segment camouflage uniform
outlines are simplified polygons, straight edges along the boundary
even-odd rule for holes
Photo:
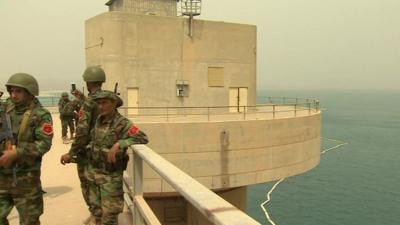
[[[89,207],[89,209],[92,215],[96,214],[94,207],[90,203],[88,197],[89,195],[88,182],[84,175],[84,170],[86,166],[87,162],[87,157],[85,149],[88,144],[90,140],[90,132],[94,126],[98,114],[96,102],[92,100],[92,96],[96,93],[91,93],[82,103],[81,110],[80,108],[78,123],[76,128],[76,132],[75,139],[71,146],[69,153],[72,156],[76,157],[77,169],[78,174],[80,181],[83,196],[86,203]]]
[[[70,136],[72,139],[75,128],[74,125],[74,116],[75,116],[73,112],[69,111],[66,110],[66,106],[71,102],[69,99],[66,99],[60,98],[58,105],[62,127],[62,137],[65,138],[67,137],[67,129],[69,126],[70,132]]]
[[[75,139],[71,146],[70,152],[66,154],[61,157],[61,164],[72,162],[71,158],[74,159],[77,164],[77,168],[78,174],[80,181],[82,193],[85,201],[88,206],[91,213],[91,217],[89,217],[85,224],[90,223],[92,218],[95,213],[95,208],[89,200],[88,195],[89,195],[88,182],[84,175],[84,171],[86,167],[87,161],[86,151],[86,147],[90,140],[90,132],[94,126],[95,120],[97,117],[97,108],[96,103],[91,99],[94,93],[90,91],[89,85],[97,85],[97,88],[101,89],[101,83],[104,83],[106,80],[105,72],[98,66],[88,66],[85,70],[82,76],[88,87],[89,92],[90,92],[88,97],[81,99],[78,103],[81,105],[78,115],[78,123],[76,129]],[[68,160],[64,161],[67,158],[69,158]]]
[[[91,133],[91,141],[88,147],[88,153],[89,163],[85,171],[85,175],[90,183],[89,189],[90,201],[95,203],[99,210],[95,211],[100,213],[94,214],[101,225],[114,225],[118,224],[118,214],[122,212],[124,204],[123,201],[123,172],[126,168],[129,158],[126,152],[128,147],[133,144],[144,144],[148,143],[148,139],[145,133],[139,130],[132,122],[115,111],[113,117],[106,121],[101,115],[97,118],[95,126]],[[107,163],[107,154],[112,146],[118,142],[119,144],[119,150],[116,156],[116,163]],[[111,93],[107,91],[101,91],[106,92]]]
[[[27,225],[40,225],[39,217],[43,212],[43,200],[41,182],[40,178],[42,157],[51,147],[53,135],[52,120],[50,113],[45,109],[41,105],[37,98],[34,98],[30,104],[17,106],[9,99],[0,106],[0,113],[9,113],[14,137],[17,141],[16,148],[18,157],[11,168],[6,168],[0,167],[0,225],[9,225],[7,217],[14,206],[18,209],[20,224]],[[0,145],[0,156],[5,150],[4,140]]]
[[[74,123],[74,127],[77,127],[78,122],[79,118],[78,113],[80,110],[81,106],[81,102],[79,100],[75,99],[73,100],[68,102],[64,107],[64,112],[70,115],[72,115]]]

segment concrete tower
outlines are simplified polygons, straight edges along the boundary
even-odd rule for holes
[[[295,103],[278,107],[271,104],[262,106],[256,105],[256,61],[257,31],[256,26],[223,22],[196,20],[176,16],[177,0],[112,0],[107,3],[111,10],[86,21],[86,65],[101,65],[107,74],[106,89],[112,90],[116,81],[119,83],[119,91],[125,103],[121,112],[129,117],[148,134],[150,141],[149,146],[163,157],[210,189],[217,193],[240,209],[246,211],[246,191],[248,185],[266,182],[306,172],[316,166],[320,159],[320,127],[321,123],[319,110],[308,100],[301,106],[297,99]],[[144,171],[144,186],[145,198],[162,224],[175,225],[197,224],[208,225],[207,219],[201,215],[152,170],[145,166]],[[276,110],[280,107],[286,111],[278,113]]]

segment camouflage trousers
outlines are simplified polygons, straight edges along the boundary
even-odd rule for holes
[[[89,196],[90,202],[95,203],[96,207],[96,212],[95,216],[97,221],[99,221],[99,225],[118,225],[118,216],[123,210],[124,205],[123,194],[122,172],[115,174],[108,174],[98,170],[94,170],[89,167],[85,174],[90,183],[89,186]]]
[[[91,203],[90,199],[89,198],[89,187],[90,183],[86,177],[85,175],[85,171],[87,167],[87,162],[84,160],[81,159],[77,161],[77,169],[78,175],[80,182],[81,189],[84,200],[90,211],[91,215],[95,215],[100,213],[98,211],[100,210],[96,205],[95,203]]]
[[[62,131],[62,137],[66,137],[67,136],[67,132],[68,126],[72,135],[75,131],[74,117],[72,116],[63,116],[61,117]]]
[[[13,186],[14,180],[12,175],[0,175],[0,225],[9,225],[7,217],[10,213],[13,207],[15,206],[18,212],[19,216],[20,225],[40,225],[39,217],[43,214],[43,196],[40,179],[40,175],[36,174],[28,173],[28,174],[17,176],[17,183],[15,187]]]

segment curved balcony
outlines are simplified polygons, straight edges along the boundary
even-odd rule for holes
[[[320,158],[320,144],[321,122],[318,100],[281,98],[268,98],[266,103],[255,106],[225,107],[144,107],[135,109],[138,114],[129,116],[149,137],[150,141],[148,145],[163,157],[210,189],[222,189],[246,186],[278,179],[303,173],[318,165]],[[144,188],[145,192],[162,195],[162,193],[175,191],[158,174],[145,166],[144,171]],[[126,113],[133,108],[122,108]],[[133,170],[129,169],[128,174]]]

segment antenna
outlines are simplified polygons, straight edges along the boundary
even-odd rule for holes
[[[199,16],[201,13],[201,0],[182,0],[181,3],[181,7],[182,15],[187,16],[189,16],[189,36],[192,37],[193,37],[193,20],[194,16]]]

